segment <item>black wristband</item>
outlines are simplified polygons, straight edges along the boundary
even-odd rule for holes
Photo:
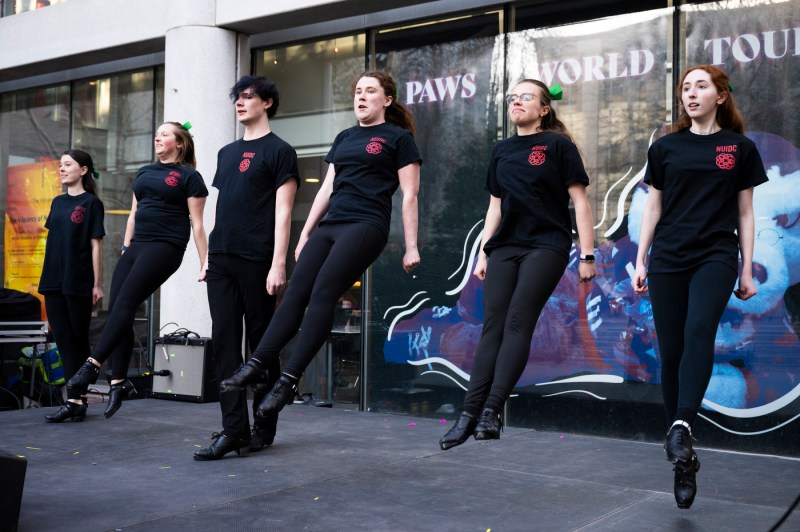
[[[581,261],[589,262],[593,262],[595,259],[594,255],[592,254],[588,254],[586,255],[581,255],[580,258]]]

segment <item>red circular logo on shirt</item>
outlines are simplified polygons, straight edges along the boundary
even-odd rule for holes
[[[243,159],[240,163],[239,168],[240,172],[244,172],[247,171],[250,165],[250,159]]]
[[[175,177],[170,175],[165,178],[165,183],[169,186],[173,187],[178,185],[178,179]]]
[[[546,159],[546,155],[544,151],[532,151],[528,158],[528,162],[532,165],[538,166],[543,164]]]
[[[735,157],[728,153],[718,154],[716,158],[716,163],[718,167],[724,170],[732,170],[735,166]]]
[[[366,147],[366,151],[371,154],[375,155],[379,154],[382,150],[382,145],[378,142],[370,142]]]
[[[70,218],[73,223],[79,224],[83,222],[85,218],[85,214],[84,213],[86,209],[83,207],[77,206],[71,214]]]

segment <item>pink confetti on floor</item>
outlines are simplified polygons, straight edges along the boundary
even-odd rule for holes
[[[447,420],[445,419],[441,419],[440,418],[439,423],[447,423]]]
[[[411,427],[415,427],[416,425],[416,423],[411,422],[413,423],[408,423],[407,427],[408,426]]]

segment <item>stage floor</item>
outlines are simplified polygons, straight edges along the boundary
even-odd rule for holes
[[[678,510],[672,496],[672,472],[661,445],[507,427],[499,441],[468,443],[442,453],[437,442],[450,424],[431,419],[295,405],[283,410],[274,446],[241,459],[234,454],[215,462],[194,462],[192,452],[209,443],[220,422],[219,403],[197,404],[155,399],[128,401],[110,421],[102,417],[103,404],[92,404],[84,423],[45,424],[43,416],[54,408],[0,412],[0,449],[29,459],[18,530],[25,532],[131,530],[135,531],[300,530],[436,531],[627,530],[635,531],[768,530],[800,492],[800,459],[699,449],[698,497],[690,510]],[[800,513],[797,509],[780,530],[800,530]]]

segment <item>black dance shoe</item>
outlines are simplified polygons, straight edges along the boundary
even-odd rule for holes
[[[103,415],[108,419],[113,416],[120,408],[123,400],[127,398],[130,393],[135,391],[135,386],[127,379],[119,383],[110,385],[109,394],[109,400]]]
[[[67,384],[68,389],[77,391],[79,396],[87,392],[89,385],[95,384],[99,376],[100,368],[95,365],[91,361],[87,360],[76,372],[69,380]]]
[[[678,507],[682,509],[689,509],[695,498],[697,489],[696,480],[696,474],[700,467],[699,460],[694,452],[689,462],[679,461],[675,463],[674,470],[675,474],[674,479],[674,496]]]
[[[257,410],[257,417],[266,418],[271,414],[277,414],[284,406],[292,403],[297,395],[297,386],[289,381],[286,377],[281,376],[270,391],[261,402]]]
[[[242,391],[250,384],[256,384],[264,379],[265,370],[260,363],[255,360],[251,359],[236,370],[232,376],[220,382],[220,392]]]
[[[441,450],[446,450],[461,444],[465,442],[473,433],[478,422],[475,416],[462,411],[455,423],[445,435],[439,441]]]
[[[80,422],[84,420],[87,410],[87,401],[83,398],[82,403],[78,404],[73,402],[67,402],[55,413],[46,415],[45,418],[48,423],[59,423],[69,419],[71,419],[76,422]]]
[[[482,412],[474,431],[474,438],[477,440],[486,440],[499,439],[503,424],[501,414],[490,408],[485,408]]]
[[[193,456],[195,460],[204,461],[216,460],[221,459],[227,454],[234,451],[241,457],[246,457],[249,453],[251,449],[251,441],[244,439],[231,437],[224,434],[212,433],[212,439],[214,440],[210,446],[196,451]]]
[[[664,446],[667,455],[667,459],[675,465],[678,461],[689,463],[694,455],[692,447],[692,437],[688,427],[681,424],[677,424],[672,426],[667,436],[666,442]]]
[[[276,434],[277,414],[271,414],[264,420],[256,419],[251,431],[250,437],[251,439],[250,451],[255,452],[262,450],[265,447],[272,445]],[[271,422],[273,418],[275,422]]]

